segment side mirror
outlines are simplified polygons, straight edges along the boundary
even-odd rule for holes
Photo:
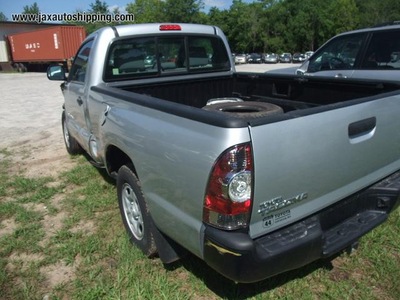
[[[49,80],[64,81],[67,79],[65,70],[63,66],[57,65],[51,65],[53,66],[49,66],[47,70],[47,76]]]
[[[309,60],[307,60],[296,70],[295,74],[301,76],[302,76],[306,75],[309,65]]]

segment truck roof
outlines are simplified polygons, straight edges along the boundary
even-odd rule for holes
[[[119,25],[113,27],[118,35],[121,37],[135,35],[149,34],[153,34],[157,32],[162,33],[168,34],[172,32],[177,33],[191,33],[214,34],[222,34],[222,32],[219,28],[215,26],[195,24],[181,23],[147,23],[143,24],[139,24]],[[105,30],[110,27],[99,29],[99,31]]]

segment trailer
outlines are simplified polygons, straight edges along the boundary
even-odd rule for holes
[[[61,25],[38,30],[13,34],[8,36],[8,40],[12,62],[15,69],[19,71],[39,71],[47,68],[48,65],[56,63],[61,64],[68,68],[72,58],[83,41],[86,37],[86,32],[82,26],[63,26]]]

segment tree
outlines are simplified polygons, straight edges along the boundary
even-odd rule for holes
[[[248,36],[249,42],[252,52],[265,52],[266,48],[265,41],[266,34],[264,19],[265,11],[263,11],[262,4],[255,2],[257,3],[252,3],[248,5],[247,9],[248,13],[247,15],[246,22],[248,29]]]
[[[284,51],[293,52],[303,52],[309,50],[315,50],[329,38],[343,31],[353,29],[357,21],[357,11],[354,4],[354,0],[287,0],[283,1],[269,1],[266,7],[267,12],[270,46],[278,52]]]
[[[87,13],[100,15],[107,16],[105,15],[110,15],[110,16],[114,13],[119,13],[115,9],[113,13],[110,12],[108,5],[105,1],[96,0],[95,2],[90,4],[90,8],[88,9]],[[100,21],[97,21],[88,23],[84,22],[75,22],[74,24],[78,25],[83,26],[88,34],[92,33],[93,32],[98,29],[107,25],[116,25],[113,23],[109,23]],[[74,13],[83,13],[83,11],[77,11]]]
[[[328,38],[332,35],[331,28],[333,28],[332,23],[332,15],[329,15],[331,4],[336,1],[328,0],[305,0],[300,2],[296,1],[290,1],[286,2],[290,5],[291,16],[288,21],[287,40],[292,47],[289,51],[296,52],[303,52],[309,50],[314,50]],[[342,22],[344,23],[347,21],[343,19]]]
[[[249,4],[242,2],[242,0],[234,0],[229,10],[227,24],[228,31],[225,33],[229,40],[230,45],[233,51],[238,52],[246,52],[250,50],[250,45],[248,35],[247,12],[248,14],[247,8]]]
[[[194,23],[198,23],[201,17],[200,10],[204,7],[203,0],[166,0],[164,8],[165,12],[166,21],[171,22]]]
[[[331,5],[329,10],[329,14],[332,20],[334,28],[331,33],[334,35],[344,32],[352,30],[359,26],[360,13],[355,1],[356,0],[336,0],[338,1],[333,1]]]
[[[27,5],[23,7],[23,10],[22,14],[40,14],[40,11],[37,3],[35,1],[33,4],[29,6]]]
[[[7,21],[8,19],[4,14],[3,12],[0,12],[0,21]]]
[[[164,1],[158,0],[136,0],[136,1],[128,4],[126,8],[127,12],[134,14],[136,23],[145,23],[162,22],[167,21],[164,12]]]
[[[101,2],[100,0],[96,0],[95,3],[92,3],[88,6],[90,6],[89,12],[91,13],[100,14],[109,14],[110,12],[108,8],[108,6],[106,2]]]
[[[268,39],[267,41],[268,45],[268,51],[279,53],[290,51],[287,49],[291,49],[290,43],[288,40],[288,33],[289,35],[288,25],[292,16],[290,9],[285,1],[272,4],[267,10],[268,26],[268,31],[267,35]]]
[[[229,11],[227,10],[221,10],[216,7],[211,7],[208,13],[208,17],[207,24],[214,25],[220,27],[225,34],[231,31],[230,30],[228,23],[229,17]]]
[[[359,11],[359,21],[360,27],[364,27],[373,26],[379,24],[393,21],[400,20],[400,1],[396,0],[378,0],[380,1],[372,0],[355,0],[355,3]]]

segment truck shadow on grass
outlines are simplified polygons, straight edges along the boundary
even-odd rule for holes
[[[187,271],[192,273],[203,282],[210,290],[223,299],[233,299],[237,300],[242,299],[247,299],[276,289],[297,279],[303,279],[319,269],[330,271],[333,270],[332,260],[341,254],[340,253],[333,257],[316,261],[298,269],[286,272],[255,283],[236,283],[219,274],[200,259],[192,254],[188,253],[185,257],[174,263],[165,266],[166,269],[172,271],[180,267],[184,267]],[[275,296],[279,295],[279,292],[274,294]],[[281,296],[284,297],[283,293]]]

